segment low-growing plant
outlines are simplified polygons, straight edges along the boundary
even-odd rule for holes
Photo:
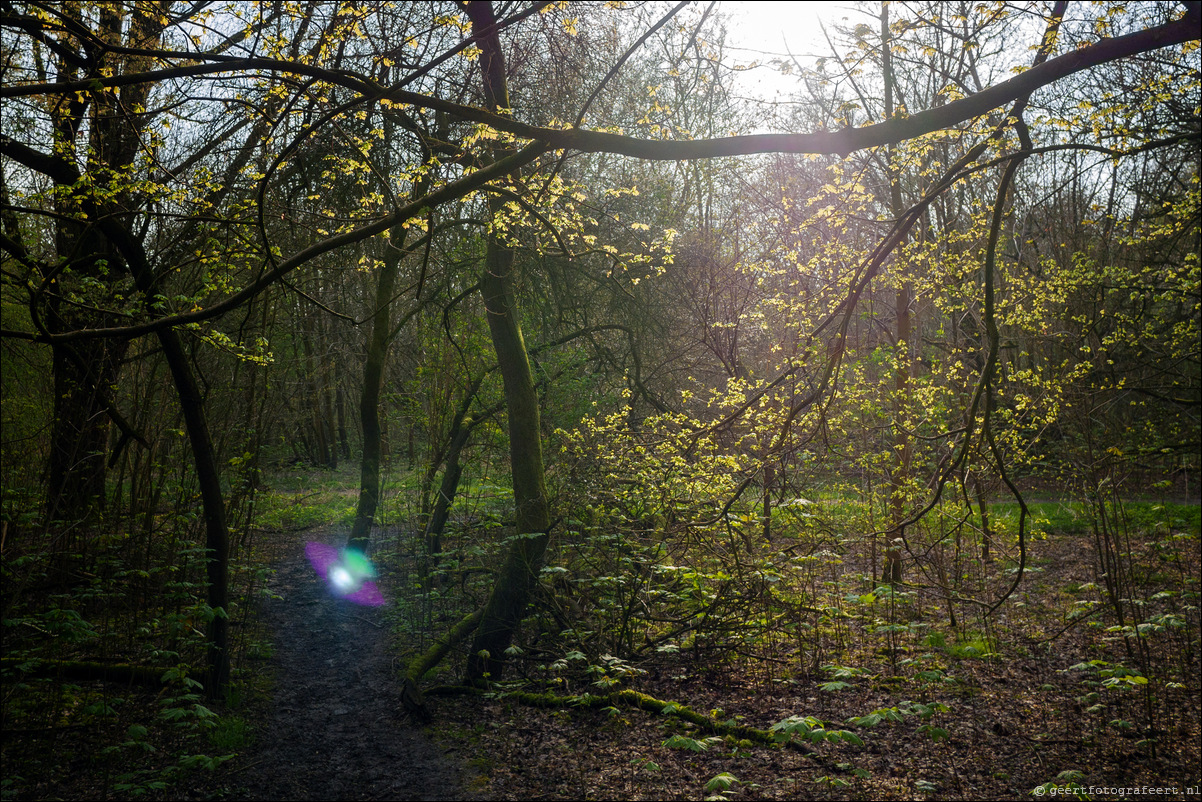
[[[1086,802],[1092,798],[1080,781],[1086,777],[1083,772],[1073,769],[1069,769],[1060,772],[1054,780],[1043,783],[1031,790],[1030,795],[1040,799],[1051,795],[1062,796],[1067,796],[1071,795],[1074,799]]]

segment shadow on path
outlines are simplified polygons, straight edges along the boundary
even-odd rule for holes
[[[261,618],[273,636],[274,654],[268,664],[275,675],[274,700],[264,722],[255,722],[258,735],[255,747],[243,756],[228,782],[237,789],[236,798],[259,800],[452,800],[465,798],[461,768],[404,717],[399,694],[398,673],[388,652],[384,608],[361,607],[329,595],[304,556],[303,541],[288,545],[267,588],[272,596],[262,603]]]

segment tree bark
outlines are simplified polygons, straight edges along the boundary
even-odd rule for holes
[[[443,476],[433,510],[426,525],[425,534],[427,557],[433,566],[434,556],[442,551],[442,536],[454,498],[457,492],[462,472],[460,456],[477,422],[467,414],[482,381],[478,378],[469,388],[463,402],[455,415],[449,437]]]
[[[94,520],[102,510],[105,491],[109,431],[108,390],[116,384],[129,340],[96,339],[72,345],[56,344],[53,348],[54,413],[48,469],[47,520]],[[55,194],[55,246],[58,264],[47,282],[45,324],[48,331],[56,333],[117,323],[120,317],[64,301],[78,288],[77,279],[82,277],[101,287],[116,282],[125,272],[124,261],[93,223],[80,215],[80,200],[66,193]],[[119,114],[119,104],[141,104],[149,93],[145,86],[126,87],[118,100],[115,93],[92,96],[91,107],[83,103],[59,104],[51,114],[54,142],[64,152],[86,152],[89,171],[98,167],[118,171],[132,164],[137,154],[138,133],[128,115]],[[98,38],[121,44],[124,13],[114,8],[103,8],[98,15],[95,32]],[[142,13],[134,13],[129,20],[128,41],[157,40],[162,28]],[[81,73],[61,56],[56,63],[59,81],[68,81]],[[125,207],[130,193],[121,188],[114,197],[116,208]],[[85,25],[78,9],[66,11],[81,26]],[[120,66],[127,69],[139,62],[132,58]],[[86,148],[80,140],[87,135]]]
[[[505,653],[524,614],[545,553],[550,522],[545,487],[538,398],[520,326],[520,313],[513,289],[514,253],[496,235],[489,235],[481,286],[491,337],[502,375],[509,422],[510,455],[516,517],[516,531],[473,640],[466,676],[471,681],[500,677]],[[466,9],[482,52],[480,62],[490,111],[509,107],[504,63],[491,2],[469,2]],[[489,197],[489,214],[501,215],[504,203],[495,196]]]
[[[907,430],[906,415],[908,404],[912,340],[910,284],[904,278],[899,281],[895,299],[896,330],[894,399],[894,463],[891,475],[891,536],[895,540],[905,538],[904,522],[906,518],[906,486],[909,480],[912,456],[912,448]],[[884,91],[884,119],[886,123],[894,117],[894,94],[895,82],[891,54],[891,34],[888,2],[883,2],[881,8],[882,68]],[[886,163],[890,208],[894,219],[899,219],[907,210],[902,197],[898,164],[894,145],[890,144],[886,148]],[[900,553],[890,556],[888,581],[895,582],[900,578]],[[897,551],[895,542],[893,551]]]
[[[362,454],[360,462],[360,489],[355,518],[347,546],[365,554],[370,544],[370,537],[380,493],[381,434],[379,405],[384,369],[387,357],[391,324],[391,302],[401,261],[401,251],[390,239],[386,247],[384,261],[379,274],[372,325],[364,369],[363,388],[360,401],[360,416],[363,440]]]

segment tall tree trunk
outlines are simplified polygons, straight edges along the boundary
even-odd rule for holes
[[[503,380],[509,424],[510,456],[516,515],[516,532],[504,564],[498,576],[475,636],[469,657],[468,678],[474,680],[500,676],[504,655],[521,620],[542,564],[550,524],[545,487],[538,398],[518,320],[518,310],[512,289],[513,251],[494,238],[487,244],[486,267],[482,285],[490,332]],[[500,213],[501,202],[490,201],[494,213]]]
[[[126,350],[126,341],[90,340],[54,347],[52,360],[54,404],[48,471],[47,520],[94,521],[103,509],[107,471],[110,425],[106,389],[114,386],[119,376],[121,359]],[[49,328],[52,332],[99,325],[95,317],[72,322],[58,321]]]
[[[227,611],[230,550],[229,532],[217,458],[207,424],[203,396],[177,331],[168,327],[158,331],[157,335],[174,382],[193,455],[205,524],[206,573],[208,582],[207,603],[213,618],[207,623],[208,661],[206,692],[210,698],[219,698],[229,680],[229,635]],[[156,291],[156,278],[143,246],[114,216],[100,222],[105,234],[125,258],[138,290],[151,302]]]
[[[363,441],[360,469],[360,490],[355,517],[347,547],[366,553],[369,547],[371,532],[380,497],[380,464],[382,453],[382,437],[379,408],[383,377],[391,335],[391,307],[403,251],[391,237],[396,234],[403,243],[404,233],[394,228],[385,247],[384,259],[379,273],[374,311],[364,367],[363,387],[359,407]]]
[[[345,392],[340,381],[336,389],[335,405],[339,447],[341,456],[345,459],[349,459],[350,455],[350,448],[349,439],[346,421],[345,406]]]
[[[308,427],[312,434],[312,446],[309,450],[308,457],[310,463],[316,466],[330,468],[330,451],[331,445],[327,438],[326,426],[322,413],[322,378],[314,354],[313,336],[311,328],[313,324],[310,318],[306,315],[301,324],[301,339],[305,370],[305,397],[304,404]]]
[[[176,387],[193,455],[201,497],[206,531],[207,576],[208,586],[207,601],[212,617],[207,626],[209,661],[207,679],[205,686],[208,698],[219,698],[229,680],[228,584],[230,552],[228,527],[217,462],[207,424],[202,394],[175,329],[163,329],[158,335]]]
[[[910,305],[912,301],[910,284],[902,278],[896,293],[895,304],[896,328],[894,410],[894,462],[891,479],[891,502],[892,538],[904,538],[904,523],[906,512],[906,490],[911,468],[912,450],[905,419],[909,389],[912,336]],[[891,37],[888,2],[882,2],[881,12],[882,62],[884,90],[884,118],[886,122],[894,117],[894,79],[891,52]],[[890,145],[886,148],[890,209],[894,219],[900,218],[905,209],[901,192],[899,170],[894,146]]]
[[[110,419],[123,429],[123,442],[133,434],[108,396],[118,380],[127,340],[92,339],[53,346],[54,411],[48,467],[48,519],[93,520],[102,509],[105,490]],[[124,254],[94,217],[79,212],[91,203],[75,191],[55,193],[55,245],[58,265],[45,284],[44,324],[50,333],[120,325],[124,318],[101,310],[112,301],[102,293],[118,292],[127,267]],[[56,152],[74,164],[86,160],[89,174],[118,176],[135,164],[142,145],[142,128],[151,117],[129,113],[146,105],[151,83],[126,85],[118,92],[102,92],[55,106],[49,117]],[[98,42],[153,49],[159,45],[167,19],[156,4],[140,2],[127,4],[100,4],[87,19],[81,4],[62,4],[61,14],[76,28],[92,30]],[[135,73],[148,68],[149,58],[133,54],[120,55],[89,53],[89,70]],[[131,229],[134,190],[116,180],[110,185],[104,214],[115,214],[126,231]],[[82,72],[76,61],[60,56],[55,63],[55,80],[63,84],[79,78]],[[77,291],[86,298],[84,304],[67,303],[64,299]],[[78,182],[57,177],[55,181],[65,188]],[[91,297],[99,287],[100,297]]]
[[[318,343],[318,374],[317,379],[319,388],[321,417],[324,438],[327,445],[327,467],[332,470],[337,470],[339,457],[335,411],[335,385],[334,358],[332,354],[330,334],[328,330],[328,322],[323,318],[318,321],[317,331]]]
[[[505,653],[525,612],[531,592],[540,570],[548,539],[550,523],[545,486],[538,397],[520,327],[520,313],[513,290],[514,254],[497,236],[489,236],[481,285],[490,333],[502,375],[509,422],[510,458],[516,513],[516,532],[475,634],[467,668],[468,680],[500,677]],[[504,62],[491,3],[486,0],[468,3],[466,9],[482,52],[480,61],[489,109],[509,108]],[[489,214],[501,214],[504,204],[495,196],[489,196]]]
[[[48,466],[47,520],[92,520],[102,507],[105,488],[109,425],[104,397],[118,379],[120,362],[126,348],[126,342],[99,339],[52,346],[54,406]],[[101,287],[123,273],[125,265],[94,224],[80,212],[80,200],[67,192],[56,192],[55,197],[55,247],[58,264],[46,283],[45,327],[52,333],[116,324],[116,317],[66,302],[65,298],[77,290],[80,277]],[[82,151],[92,153],[90,160],[105,159],[116,171],[132,160],[123,126],[111,120],[111,98],[95,98],[93,102],[107,107],[91,111],[90,126],[85,126],[86,103],[59,104],[50,115],[55,147],[77,159]],[[115,9],[104,9],[97,21],[96,35],[102,40],[119,41],[123,21]],[[56,65],[57,81],[66,82],[79,78],[79,70],[72,62],[60,58]],[[74,22],[84,27],[80,9],[65,9]],[[87,134],[86,146],[80,140]]]

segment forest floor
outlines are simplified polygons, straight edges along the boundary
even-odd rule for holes
[[[393,612],[332,598],[304,556],[305,541],[340,544],[346,533],[321,527],[272,533],[267,558],[273,567],[250,640],[258,644],[241,659],[240,698],[221,719],[246,722],[249,737],[233,748],[212,744],[209,753],[235,755],[212,771],[190,771],[161,791],[145,788],[143,798],[268,800],[445,799],[1030,799],[1037,785],[1075,783],[1094,800],[1149,794],[1180,799],[1198,795],[1202,760],[1202,713],[1198,660],[1198,537],[1181,535],[1183,572],[1154,556],[1164,537],[1133,543],[1141,565],[1162,565],[1156,586],[1177,587],[1187,626],[1155,636],[1145,666],[1158,692],[1145,697],[1142,685],[1104,681],[1138,662],[1097,614],[1065,627],[1064,614],[1096,579],[1091,552],[1078,536],[1053,536],[1039,544],[1039,557],[1014,600],[994,618],[991,655],[963,647],[979,642],[962,619],[958,632],[949,628],[929,587],[910,586],[914,596],[899,616],[911,630],[895,640],[849,624],[839,652],[806,653],[804,643],[785,643],[753,655],[660,654],[635,662],[624,686],[723,720],[763,729],[792,716],[816,716],[831,730],[853,729],[864,744],[828,741],[814,745],[810,754],[713,738],[678,719],[628,708],[532,708],[503,695],[428,697],[435,723],[422,727],[402,712]],[[43,755],[56,758],[56,776],[25,772],[33,784],[6,799],[124,799],[86,767],[84,731],[67,729]],[[507,679],[546,691],[540,660],[513,659]],[[871,728],[850,725],[847,719],[890,708],[904,714]],[[563,693],[601,692],[577,674]],[[686,738],[703,751],[669,747],[673,735]],[[400,592],[393,576],[380,579],[390,599]],[[925,720],[909,702],[930,706],[934,716]],[[1149,722],[1158,745],[1154,753],[1144,741]],[[847,668],[841,682],[828,666]],[[7,755],[37,764],[31,753]],[[1010,575],[997,571],[998,592]]]
[[[1047,640],[1058,628],[1032,622],[1064,607],[1058,596],[1093,578],[1090,561],[1075,538],[1054,538],[1039,549],[1051,571],[1031,573],[1012,621],[1001,620],[997,656],[983,658],[910,644],[885,649],[880,639],[838,656],[840,664],[857,667],[856,676],[833,691],[822,674],[797,673],[784,652],[780,660],[713,662],[675,655],[643,662],[630,688],[760,729],[794,715],[816,715],[834,729],[850,718],[884,708],[908,709],[903,700],[947,706],[928,720],[912,713],[858,732],[865,744],[822,742],[809,754],[712,739],[704,751],[668,748],[665,739],[683,733],[704,744],[706,735],[674,719],[631,709],[535,709],[498,695],[430,698],[436,722],[423,731],[400,711],[398,670],[382,608],[359,607],[330,597],[303,556],[303,538],[338,542],[336,535],[318,530],[282,545],[261,617],[276,646],[268,664],[275,675],[273,695],[257,725],[256,746],[219,769],[199,796],[232,799],[923,799],[1030,799],[1036,785],[1077,783],[1093,800],[1148,793],[1174,799],[1198,794],[1202,747],[1198,682],[1168,690],[1151,704],[1159,745],[1154,755],[1141,741],[1147,708],[1141,693],[1103,690],[1100,675],[1069,668],[1094,659],[1113,666],[1128,661],[1118,639],[1098,638],[1098,627],[1074,626]],[[1197,661],[1196,640],[1181,652],[1170,649],[1155,659]]]
[[[392,650],[383,608],[358,605],[331,595],[306,558],[304,548],[308,539],[341,546],[346,536],[319,529],[305,533],[275,533],[275,570],[268,582],[258,624],[274,646],[262,670],[267,670],[269,698],[250,702],[257,715],[251,747],[221,767],[192,795],[210,798],[256,800],[458,800],[468,798],[463,760],[455,758],[456,746],[440,747],[407,717],[400,702],[399,666]]]
[[[829,684],[831,673],[802,674],[770,659],[719,664],[649,661],[631,688],[761,730],[792,716],[815,716],[834,728],[854,729],[865,745],[828,742],[815,746],[811,755],[714,739],[705,751],[667,747],[667,739],[679,732],[701,741],[707,735],[674,719],[635,710],[540,710],[505,700],[447,700],[436,710],[444,735],[453,734],[477,759],[484,795],[492,799],[910,799],[1023,800],[1054,794],[1074,796],[1066,787],[1076,785],[1083,799],[1114,799],[1147,794],[1176,799],[1198,798],[1202,769],[1197,640],[1159,651],[1152,664],[1180,660],[1172,674],[1182,684],[1158,683],[1161,689],[1150,701],[1156,752],[1143,742],[1149,709],[1141,686],[1106,687],[1103,670],[1131,663],[1120,638],[1099,636],[1100,627],[1075,626],[1053,637],[1061,627],[1034,626],[1025,615],[1023,621],[1002,622],[996,657],[953,656],[953,651],[903,645],[892,658],[877,640],[838,656],[838,662],[861,672],[842,686]],[[1057,541],[1048,571],[1030,575],[1021,609],[1049,620],[1064,605],[1056,598],[1076,575],[1086,582],[1091,572],[1078,540]],[[926,720],[915,714],[868,729],[848,725],[846,720],[884,708],[907,709],[906,700],[947,707]],[[1071,669],[1088,661],[1100,661],[1093,670]],[[1060,787],[1041,794],[1034,789],[1049,782]]]

